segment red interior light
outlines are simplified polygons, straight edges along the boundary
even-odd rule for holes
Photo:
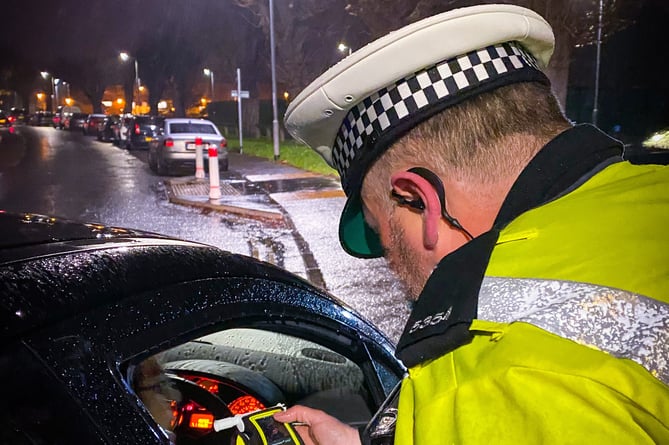
[[[245,395],[238,398],[231,402],[228,407],[233,414],[243,414],[259,410],[266,408],[264,404],[261,401],[254,397],[249,395]]]
[[[195,144],[198,145],[202,145],[203,141],[201,137],[199,137],[195,139]]]

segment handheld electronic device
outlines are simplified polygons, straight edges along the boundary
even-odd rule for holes
[[[219,431],[235,427],[237,428],[237,434],[236,445],[303,445],[302,441],[292,425],[288,423],[282,423],[274,420],[273,415],[286,409],[284,405],[279,404],[272,407],[265,409],[231,417],[220,419],[214,421],[214,430]]]

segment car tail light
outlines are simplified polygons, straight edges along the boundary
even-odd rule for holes
[[[140,128],[139,124],[135,124],[134,127],[134,131],[136,135],[138,135],[142,132],[140,132]]]
[[[13,116],[9,116],[8,119],[9,122],[12,123],[17,119]]]
[[[167,147],[173,147],[174,145],[174,141],[170,138],[169,138],[164,141],[164,146]]]

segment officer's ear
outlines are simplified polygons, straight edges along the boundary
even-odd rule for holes
[[[391,184],[393,197],[398,203],[422,214],[422,221],[423,243],[425,248],[430,250],[435,248],[437,244],[439,236],[439,223],[441,219],[441,203],[438,195],[432,184],[423,177],[415,173],[408,171],[398,171],[391,176]]]

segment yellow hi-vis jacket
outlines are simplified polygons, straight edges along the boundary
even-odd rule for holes
[[[500,231],[488,261],[468,333],[471,338],[443,353],[423,353],[410,367],[400,392],[395,439],[396,445],[453,444],[669,444],[669,217],[669,167],[655,165],[633,166],[623,161],[607,165],[558,197],[514,216]],[[410,320],[403,337],[436,328],[456,311],[453,306]],[[593,128],[576,128],[577,137],[557,145],[573,146],[577,140],[592,138],[595,145],[607,142]],[[434,287],[444,293],[449,279]],[[426,336],[413,344],[426,343]]]

